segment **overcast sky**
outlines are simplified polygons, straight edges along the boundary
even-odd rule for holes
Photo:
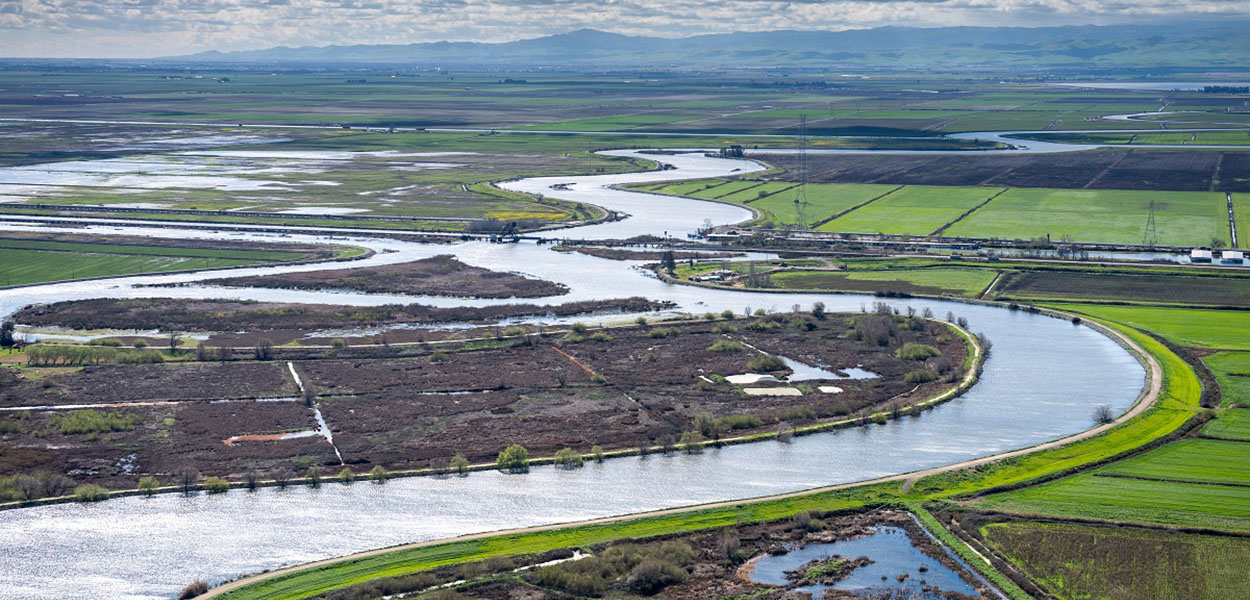
[[[787,3],[768,0],[361,0],[0,0],[0,56],[87,57],[144,57],[174,55],[209,50],[257,49],[278,46],[374,43],[405,43],[448,40],[507,41],[590,27],[613,32],[677,37],[702,33],[782,29],[816,29],[835,30],[891,25],[1013,25],[1026,26],[1166,21],[1174,18],[1250,17],[1250,0],[799,0]]]

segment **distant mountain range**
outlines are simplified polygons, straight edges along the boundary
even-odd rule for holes
[[[745,32],[703,35],[677,39],[619,35],[585,28],[569,33],[503,43],[445,42],[386,45],[278,47],[263,50],[228,52],[213,51],[167,59],[196,62],[334,63],[398,63],[425,66],[469,67],[569,66],[694,68],[787,66],[802,67],[938,67],[947,69],[1016,66],[1061,67],[1192,66],[1208,69],[1250,67],[1250,20],[1213,22],[1185,22],[1162,25],[1075,26],[1032,28],[1006,27],[954,27],[932,28],[886,27],[865,30]]]

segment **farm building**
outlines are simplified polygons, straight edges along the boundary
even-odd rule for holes
[[[1195,263],[1210,263],[1213,259],[1213,253],[1211,250],[1199,249],[1193,249],[1190,253],[1190,262]]]

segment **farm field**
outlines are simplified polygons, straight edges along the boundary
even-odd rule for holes
[[[804,290],[826,290],[856,292],[872,292],[883,291],[899,293],[975,297],[994,280],[996,273],[989,270],[950,268],[929,268],[912,270],[856,271],[842,272],[820,271],[792,271],[773,274],[770,279],[774,286],[781,289]]]
[[[1250,350],[1250,340],[1244,333],[1250,330],[1250,313],[1242,311],[1230,311],[1176,308],[1132,307],[1084,304],[1055,306],[1061,310],[1074,311],[1122,323],[1153,332],[1178,344],[1203,348],[1212,348],[1238,350]]]
[[[1010,299],[1083,301],[1081,300],[1112,300],[1128,302],[1178,304],[1198,304],[1232,306],[1250,306],[1250,277],[1231,272],[1226,275],[1196,276],[1157,275],[1146,272],[1112,273],[1047,270],[1010,273],[995,287],[995,295]]]
[[[1096,471],[1097,474],[1147,479],[1157,479],[1199,483],[1238,485],[1250,485],[1250,473],[1244,467],[1250,460],[1250,444],[1241,442],[1204,439],[1185,439],[1131,458],[1119,461]]]
[[[947,230],[947,235],[1023,239],[1048,236],[1055,241],[1067,236],[1076,241],[1139,244],[1147,242],[1146,225],[1152,201],[1154,206],[1157,237],[1160,244],[1183,246],[1206,246],[1217,240],[1226,245],[1229,240],[1224,194],[1171,192],[1148,192],[1105,190],[1064,190],[1012,188]]]
[[[1203,428],[1202,433],[1209,436],[1228,439],[1235,439],[1245,441],[1250,441],[1250,409],[1244,408],[1230,408],[1221,413],[1220,418],[1212,421]]]
[[[1148,145],[1154,144],[1175,145],[1215,146],[1226,145],[1234,146],[1250,145],[1250,132],[1243,131],[1213,132],[1206,131],[1202,132],[1130,133],[1105,132],[1095,133],[1073,133],[1069,134],[1059,133],[1040,133],[1026,135],[1026,139],[1075,143],[1102,144]]]
[[[1250,193],[1240,193],[1232,194],[1236,227],[1238,234],[1238,242],[1237,247],[1242,248],[1250,247]],[[1248,191],[1250,191],[1250,177],[1246,177],[1241,180],[1245,185]]]
[[[1210,151],[1150,149],[1103,148],[1077,152],[1028,155],[993,154],[949,156],[908,154],[869,155],[845,154],[814,154],[809,157],[810,182],[1002,187],[1140,190],[1149,191],[1250,191],[1250,151]],[[760,153],[754,157],[793,172],[795,164],[794,156]],[[785,179],[792,176],[784,172],[776,178]]]
[[[1176,533],[1127,528],[1058,523],[1014,522],[984,525],[979,536],[1059,600],[1077,600],[1091,598],[1122,600],[1149,598],[1160,600],[1220,600],[1250,596],[1250,579],[1243,566],[1250,558],[1250,539],[1233,537]]]
[[[136,245],[108,242],[96,237],[90,237],[91,241],[66,241],[73,238],[41,239],[36,233],[0,237],[0,286],[24,285],[62,280],[172,271],[232,267],[299,260],[318,255],[328,257],[330,253],[324,251],[266,250],[262,246],[245,249],[236,245],[186,244],[182,247],[167,241],[159,245]]]
[[[1227,405],[1236,403],[1250,404],[1250,352],[1219,352],[1201,358],[1214,374],[1223,393],[1223,403]]]
[[[991,189],[927,186],[908,186],[820,226],[821,231],[927,235],[937,231],[979,205],[1000,191]]]

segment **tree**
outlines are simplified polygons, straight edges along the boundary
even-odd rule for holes
[[[1092,416],[1092,420],[1099,425],[1110,423],[1114,421],[1114,413],[1109,405],[1100,405],[1095,410]]]
[[[272,360],[273,357],[272,344],[269,340],[262,340],[257,342],[253,349],[255,360],[264,361]]]
[[[824,320],[826,317],[826,305],[822,302],[815,302],[812,306],[811,312],[811,316],[819,320]]]
[[[704,437],[699,431],[690,430],[683,433],[678,444],[681,450],[688,454],[696,454],[702,452]]]
[[[178,473],[178,480],[184,494],[189,495],[196,485],[200,478],[199,472],[191,469],[186,469]]]
[[[666,250],[661,257],[661,266],[670,276],[674,275],[676,267],[675,258],[673,252],[670,250]]]
[[[171,355],[177,355],[178,350],[178,346],[182,343],[178,336],[176,331],[170,330],[168,336],[168,342],[169,350]]]
[[[496,464],[498,469],[505,472],[514,473],[521,473],[528,472],[529,468],[529,453],[526,448],[518,444],[512,444],[498,454]]]
[[[370,472],[370,477],[373,482],[379,484],[384,484],[389,477],[389,472],[381,465],[376,465]]]
[[[312,487],[319,487],[321,479],[321,471],[319,467],[315,465],[308,467],[306,478]]]
[[[146,496],[151,496],[155,494],[157,489],[160,487],[160,483],[158,479],[152,476],[145,476],[139,480],[137,488]]]
[[[566,447],[559,450],[555,455],[554,463],[558,468],[569,469],[574,469],[582,467],[584,463],[582,455],[571,448]]]
[[[0,326],[0,347],[9,348],[13,346],[15,341],[14,337],[15,325],[14,321],[10,320],[5,320]]]
[[[464,476],[468,474],[470,465],[468,460],[461,454],[457,453],[450,459],[449,466],[452,471],[459,475]]]

